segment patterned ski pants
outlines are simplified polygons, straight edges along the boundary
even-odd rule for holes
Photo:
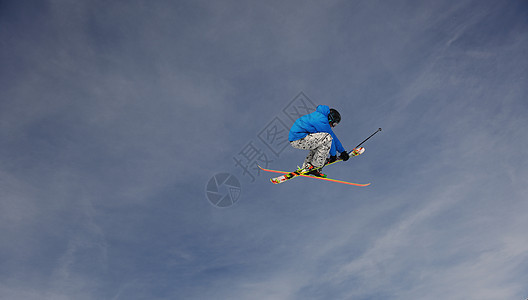
[[[290,143],[294,148],[306,150],[310,150],[310,151],[303,164],[302,168],[304,168],[308,162],[315,167],[322,167],[325,163],[332,144],[332,136],[328,133],[320,132],[310,134],[303,138],[295,141],[291,141]]]

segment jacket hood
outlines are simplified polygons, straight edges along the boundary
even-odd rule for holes
[[[328,106],[324,105],[319,105],[318,107],[317,105],[316,111],[323,114],[324,116],[328,117],[328,116],[330,112],[330,108]]]

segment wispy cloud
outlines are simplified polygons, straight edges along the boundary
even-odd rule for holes
[[[0,28],[2,68],[0,72],[0,213],[1,298],[13,299],[357,299],[426,299],[438,295],[451,299],[494,299],[525,298],[527,277],[526,203],[526,133],[526,24],[523,4],[469,1],[458,2],[386,3],[349,1],[256,3],[236,1],[169,1],[120,3],[49,1],[33,7],[16,1],[4,2]],[[263,174],[250,184],[231,159],[301,89],[318,103],[339,107],[346,122],[335,130],[347,145],[363,137],[363,132],[383,126],[383,132],[369,142],[365,155],[327,169],[331,177],[373,181],[372,187],[358,189],[300,179],[272,187]],[[234,207],[218,210],[205,200],[204,186],[209,177],[218,172],[231,172],[243,181],[241,199]],[[302,161],[304,153],[288,148],[280,158],[273,157],[273,167],[286,170]]]

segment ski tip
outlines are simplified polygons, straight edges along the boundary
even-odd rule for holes
[[[363,153],[364,153],[365,149],[364,147],[361,147],[353,149],[352,154],[351,152],[352,156],[357,156]]]
[[[350,183],[350,185],[352,185],[360,187],[366,187],[372,184],[370,183],[363,184],[355,183]]]

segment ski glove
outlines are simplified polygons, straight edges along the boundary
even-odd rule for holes
[[[349,155],[347,151],[342,152],[340,153],[340,157],[343,161],[347,161],[349,159]]]
[[[329,164],[334,162],[338,159],[337,158],[334,154],[334,156],[330,156],[330,158],[329,158],[327,163]]]

